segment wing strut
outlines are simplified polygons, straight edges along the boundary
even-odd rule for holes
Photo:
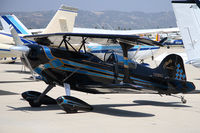
[[[82,37],[82,44],[79,49],[78,51],[80,52],[81,48],[84,47],[84,52],[86,52],[86,48],[85,45],[87,38],[88,37],[83,38],[85,37]]]
[[[64,42],[66,50],[70,49],[68,48],[68,44],[73,50],[77,52],[77,50],[69,43],[70,37],[69,37],[67,41],[66,39],[68,38],[65,36],[63,36],[63,38],[59,46],[57,47],[60,48],[63,43]]]
[[[134,47],[130,45],[122,42],[119,42],[119,43],[122,48],[124,60],[124,77],[123,82],[125,83],[129,83],[130,82],[129,73],[128,58],[128,50],[132,47]]]

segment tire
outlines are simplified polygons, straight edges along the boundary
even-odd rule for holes
[[[74,110],[69,109],[65,109],[65,112],[68,113],[77,113],[79,111],[76,109],[72,109]]]
[[[36,104],[34,101],[29,101],[29,105],[32,107],[40,107],[41,105],[42,104],[37,102]]]
[[[32,99],[36,99],[42,94],[40,92],[32,91],[27,91],[21,94],[24,99],[29,102],[32,101],[34,100]],[[46,95],[40,100],[41,105],[42,104],[47,105],[57,104],[56,100]],[[35,104],[33,103],[32,103],[30,104]]]
[[[87,103],[77,98],[70,96],[63,96],[59,97],[56,99],[57,103],[65,112],[70,113],[75,113],[79,110],[89,111],[93,110],[93,107]]]

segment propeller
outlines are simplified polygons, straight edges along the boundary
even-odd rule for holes
[[[21,40],[13,26],[10,27],[11,34],[12,34],[15,45],[10,48],[11,51],[13,51],[18,55],[24,58],[26,63],[27,63],[29,69],[30,69],[33,79],[36,80],[36,77],[34,73],[33,68],[32,68],[30,63],[27,57],[28,52],[29,54],[30,48],[26,46],[25,46],[23,42]]]
[[[163,38],[161,41],[158,42],[163,45],[163,43],[167,41],[168,37]]]

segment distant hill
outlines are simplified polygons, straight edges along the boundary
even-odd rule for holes
[[[173,12],[165,12],[153,13],[135,12],[131,12],[111,11],[106,11],[98,12],[86,11],[80,10],[76,19],[75,25],[76,27],[89,28],[94,28],[115,29],[127,29],[125,30],[132,29],[144,29],[157,28],[161,28],[176,27],[176,22],[175,17]],[[26,27],[31,28],[42,28],[46,27],[46,26],[54,15],[56,11],[47,11],[27,12],[15,12],[7,13],[9,12],[4,13],[0,13],[0,15],[10,14],[14,14],[24,23]]]

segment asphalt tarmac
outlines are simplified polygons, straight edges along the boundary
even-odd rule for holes
[[[42,81],[34,81],[29,77],[31,76],[29,72],[21,72],[22,65],[18,62],[17,64],[0,64],[0,133],[10,133],[14,132],[21,133],[40,133],[44,132],[53,133],[57,132],[82,133],[134,133],[150,132],[159,133],[179,132],[184,133],[200,133],[200,94],[188,94],[183,96],[188,100],[186,104],[181,103],[180,99],[169,96],[163,96],[152,94],[114,94],[100,95],[90,94],[74,91],[71,92],[72,95],[85,101],[93,106],[94,110],[91,112],[85,112],[81,111],[74,114],[67,114],[56,105],[48,106],[44,106],[37,108],[31,108],[27,102],[22,99],[21,94],[23,91],[33,90],[41,92],[48,86]],[[188,81],[193,81],[199,91],[200,87],[200,70],[186,63],[185,68]],[[58,86],[48,93],[49,96],[56,98],[65,94],[64,88]],[[176,48],[168,49],[162,48],[157,55],[158,55],[164,52],[184,52],[184,48]],[[149,60],[146,61],[154,67],[160,63]]]

